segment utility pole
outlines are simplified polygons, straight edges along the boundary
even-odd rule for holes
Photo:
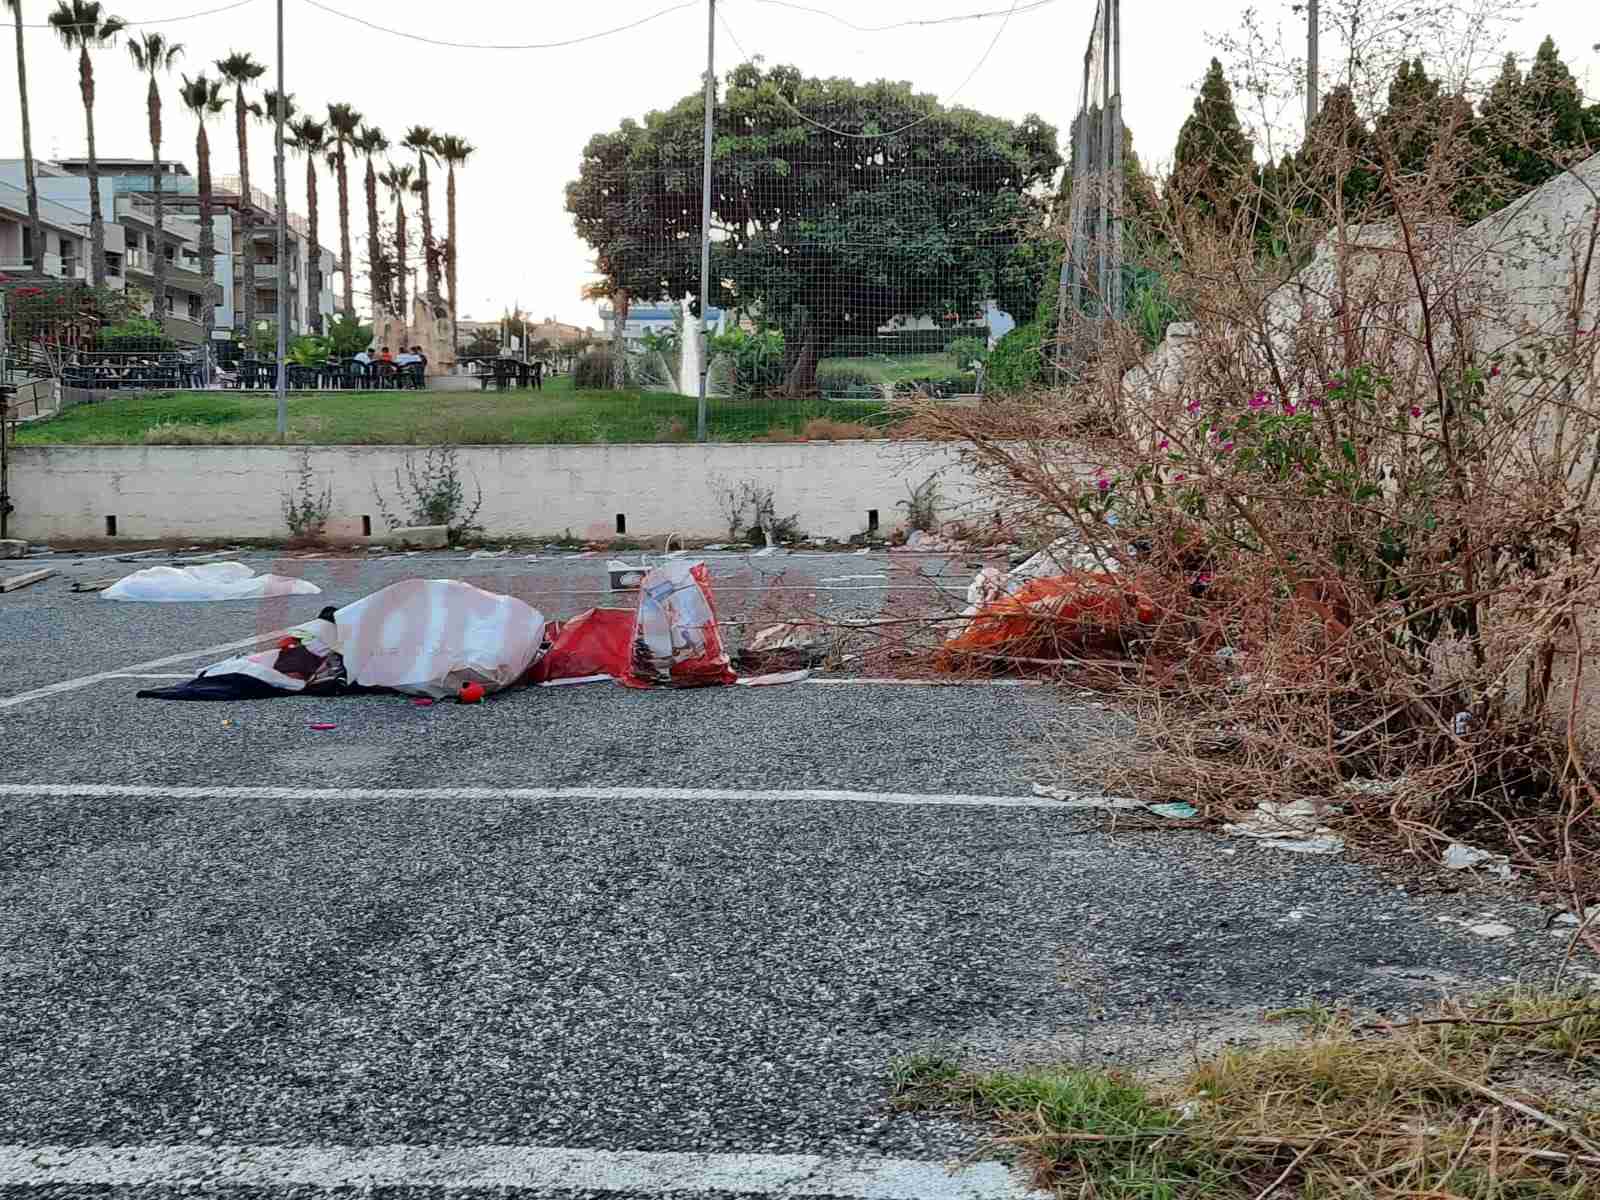
[[[277,0],[277,98],[275,117],[275,151],[277,226],[276,231],[278,288],[277,295],[277,368],[276,376],[277,431],[280,442],[287,437],[287,403],[286,399],[288,284],[287,238],[284,138],[285,110],[287,104],[284,70],[284,27],[283,0]],[[249,280],[247,286],[254,287],[254,280]]]
[[[1319,0],[1308,0],[1308,37],[1306,87],[1306,125],[1308,133],[1317,116],[1319,108],[1318,48],[1319,34]]]
[[[697,440],[704,442],[707,438],[707,403],[709,362],[708,309],[710,290],[710,246],[712,211],[712,158],[714,129],[715,79],[715,36],[716,0],[708,0],[708,50],[705,80],[702,195],[702,220],[699,317],[697,333],[700,352],[697,415]]]

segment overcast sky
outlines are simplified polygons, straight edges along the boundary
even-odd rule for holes
[[[461,314],[487,320],[516,301],[535,316],[594,325],[595,308],[578,297],[590,277],[590,252],[573,235],[562,193],[591,134],[675,101],[697,87],[706,51],[705,0],[613,0],[601,5],[549,0],[285,0],[287,88],[304,108],[349,101],[397,142],[412,123],[464,136],[479,148],[459,182]],[[795,65],[812,74],[908,80],[921,90],[1011,119],[1035,112],[1065,128],[1076,103],[1076,77],[1094,8],[1093,0],[1018,0],[1013,16],[875,33],[852,30],[826,12],[863,25],[1008,10],[1010,0],[791,0],[820,14],[753,0],[719,0],[719,8],[745,53]],[[1228,32],[1246,6],[1241,0],[1123,0],[1125,116],[1147,165],[1167,159],[1210,54],[1206,35]],[[82,156],[86,144],[75,62],[44,27],[26,34],[35,152],[41,156]],[[275,0],[248,0],[225,12],[151,25],[187,45],[182,71],[193,73],[235,48],[275,65]],[[96,147],[104,157],[149,155],[143,84],[121,45],[97,55]],[[1591,96],[1600,91],[1600,24],[1593,0],[1537,0],[1507,46],[1526,58],[1549,32]],[[634,22],[680,4],[680,8],[628,32],[565,48],[536,50],[454,49],[430,45],[352,23],[331,9],[422,37],[472,43],[548,43]],[[223,7],[231,0],[114,0],[106,9],[138,23]],[[195,129],[176,99],[176,79],[167,88],[165,156],[193,164]],[[214,171],[233,174],[237,159],[230,112],[211,129]],[[6,156],[21,156],[10,54],[0,109],[10,114],[0,138]],[[252,184],[270,192],[272,137],[264,125],[252,135]],[[337,247],[336,190],[325,174],[321,192],[323,242]],[[359,172],[352,171],[353,237],[360,246],[365,212]],[[304,166],[290,156],[290,207],[304,210]],[[718,74],[744,57],[719,27]],[[1269,21],[1294,22],[1287,0],[1258,0]],[[23,0],[25,22],[42,24],[55,2]],[[445,232],[442,177],[434,200],[439,237]]]

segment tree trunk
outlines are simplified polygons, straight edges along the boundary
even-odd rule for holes
[[[340,251],[343,270],[343,293],[344,309],[347,316],[354,317],[353,274],[351,258],[350,216],[346,151],[345,142],[340,138],[336,158],[340,229]]]
[[[406,214],[403,201],[403,192],[396,192],[396,260],[398,316],[402,333],[401,341],[406,341],[409,325],[409,314],[407,287],[407,237]]]
[[[427,301],[431,312],[440,300],[440,274],[437,248],[434,242],[431,215],[431,200],[425,155],[419,154],[419,172],[423,242],[427,282]]]
[[[823,351],[833,339],[825,327],[808,320],[805,326],[800,349],[787,373],[783,387],[784,393],[793,398],[809,398],[818,395],[817,371]]]
[[[155,262],[153,266],[154,280],[152,302],[155,319],[164,331],[166,312],[166,257],[164,241],[164,208],[160,151],[162,137],[161,122],[161,104],[158,85],[152,74],[149,87],[148,105],[152,153],[155,239]]]
[[[308,261],[309,321],[310,331],[313,336],[321,336],[323,332],[323,318],[320,308],[320,295],[323,281],[320,258],[318,199],[316,169],[316,152],[308,152],[307,159],[308,239],[309,243]]]
[[[202,273],[207,280],[208,292],[202,299],[202,320],[206,351],[209,356],[215,324],[215,306],[211,301],[208,288],[215,283],[215,243],[213,222],[212,185],[208,136],[202,119],[199,125],[196,144],[199,204],[199,245]]]
[[[105,245],[102,206],[98,186],[99,179],[93,120],[94,88],[92,69],[87,48],[80,50],[80,88],[85,110],[87,145],[87,176],[89,183],[91,238],[90,280],[95,288],[105,287]]]
[[[379,303],[387,308],[392,301],[385,272],[381,268],[381,248],[379,242],[379,228],[376,172],[370,156],[366,163],[365,184],[368,224],[369,281],[373,314],[376,321]]]
[[[242,271],[244,279],[242,305],[243,326],[247,342],[254,337],[256,310],[254,269],[255,265],[253,196],[250,181],[247,130],[247,110],[242,84],[236,86],[236,133],[239,157],[241,203],[239,211],[242,242]]]
[[[621,290],[613,295],[614,323],[611,364],[614,390],[620,391],[626,388],[626,349],[624,337],[624,329],[631,304],[629,293],[625,290]]]
[[[447,187],[447,210],[448,240],[446,261],[452,346],[453,351],[459,355],[457,271],[458,267],[457,232],[457,200],[455,167],[453,161],[448,168]]]
[[[22,7],[19,1],[13,5],[16,37],[17,72],[21,119],[21,128],[30,233],[32,245],[32,268],[42,272],[44,252],[44,233],[39,210],[38,194],[31,137],[31,121],[26,76]]]

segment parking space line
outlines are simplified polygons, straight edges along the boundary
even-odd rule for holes
[[[765,1195],[846,1197],[850,1200],[1018,1200],[1043,1194],[1029,1190],[1004,1163],[956,1164],[865,1156],[837,1159],[808,1155],[618,1151],[507,1145],[460,1147],[420,1145],[330,1146],[160,1144],[140,1146],[0,1146],[0,1186],[161,1187],[203,1183],[208,1186],[319,1190],[418,1187],[442,1189],[529,1189],[665,1195],[716,1192]]]
[[[0,711],[42,699],[79,690],[110,679],[126,677],[203,657],[213,656],[251,647],[283,637],[288,630],[276,630],[253,637],[185,652],[71,680],[62,681],[12,696],[0,698]]]
[[[0,783],[0,797],[45,798],[331,802],[394,801],[477,802],[653,802],[813,802],[927,807],[1004,808],[1068,811],[1068,806],[1055,799],[1037,796],[892,792],[821,789],[729,789],[626,786],[558,787],[314,788],[263,785],[243,786],[149,785],[84,783]]]

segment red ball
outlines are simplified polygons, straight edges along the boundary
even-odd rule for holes
[[[465,704],[473,704],[481,702],[486,694],[485,687],[476,681],[463,684],[459,694],[459,702]]]

